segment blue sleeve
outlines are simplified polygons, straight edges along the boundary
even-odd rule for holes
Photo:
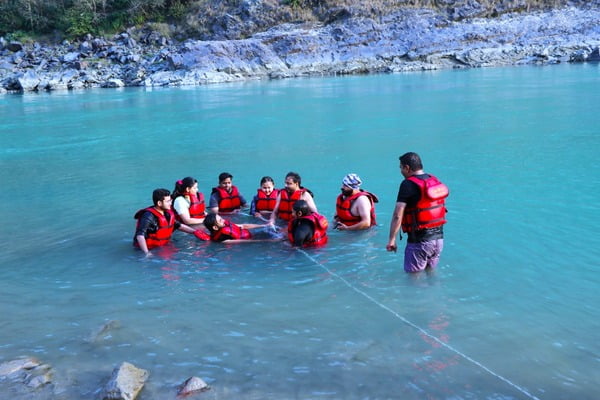
[[[210,197],[209,204],[209,208],[211,208],[218,207],[219,203],[219,197],[218,192],[213,192]]]
[[[251,202],[249,214],[254,215],[256,212],[256,204],[258,196],[256,194],[253,198],[252,202]]]

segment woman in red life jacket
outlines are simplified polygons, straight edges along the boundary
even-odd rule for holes
[[[277,217],[286,221],[293,219],[293,204],[299,200],[305,200],[312,212],[317,212],[317,208],[313,198],[312,192],[301,185],[301,178],[299,174],[294,172],[289,172],[285,178],[285,188],[279,191],[273,212],[270,217],[269,222],[270,224],[274,224]]]
[[[186,177],[176,182],[173,194],[173,208],[178,219],[182,222],[188,225],[201,224],[206,216],[204,196],[201,192],[198,191],[198,181],[192,177]]]
[[[352,173],[346,175],[342,181],[341,193],[336,200],[335,228],[341,230],[357,230],[366,229],[376,225],[376,219],[374,203],[378,202],[377,196],[360,188],[362,181],[357,174]]]
[[[293,206],[294,218],[288,222],[288,239],[293,246],[306,247],[318,247],[326,244],[328,239],[327,234],[328,222],[326,218],[318,213],[312,212],[306,201],[302,200],[297,200]]]
[[[275,206],[279,190],[274,188],[274,180],[269,176],[261,177],[260,188],[259,188],[251,203],[250,210],[250,214],[262,219],[270,216]]]
[[[153,206],[137,211],[134,217],[137,221],[133,244],[134,246],[139,248],[148,256],[151,249],[165,245],[169,242],[174,230],[178,229],[188,233],[193,234],[200,239],[206,240],[205,234],[177,221],[173,212],[171,209],[172,203],[170,191],[166,189],[157,189],[153,191]]]
[[[229,172],[224,172],[219,175],[219,186],[212,189],[211,195],[209,203],[209,208],[211,213],[232,213],[237,212],[242,208],[246,207],[247,203],[244,197],[240,194],[238,188],[232,184],[232,176]]]
[[[218,214],[208,214],[204,221],[205,226],[210,232],[210,239],[215,242],[262,241],[262,239],[255,239],[249,229],[263,228],[268,225],[252,224],[236,224],[228,220],[224,219]],[[265,240],[270,240],[270,238]]]

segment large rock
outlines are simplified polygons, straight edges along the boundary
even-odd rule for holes
[[[210,389],[209,385],[200,378],[194,376],[187,379],[181,386],[178,392],[178,396],[187,396],[194,393],[205,391]]]
[[[143,369],[138,368],[127,362],[123,362],[120,367],[114,369],[110,380],[104,389],[103,400],[134,400],[142,389],[149,375],[149,372]]]

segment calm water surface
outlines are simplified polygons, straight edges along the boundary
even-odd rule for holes
[[[213,386],[202,399],[598,399],[600,376],[600,325],[598,205],[599,165],[600,66],[589,64],[278,81],[181,89],[111,90],[0,97],[0,200],[5,209],[0,231],[0,362],[31,354],[54,367],[54,399],[94,398],[115,366],[126,360],[151,372],[140,399],[171,399],[182,381],[195,374]],[[377,228],[366,233],[331,232],[328,247],[298,252],[281,243],[230,245],[203,243],[188,235],[176,233],[173,246],[147,260],[131,248],[135,211],[150,204],[154,187],[172,188],[175,180],[193,174],[206,196],[222,171],[230,171],[242,193],[250,199],[262,175],[272,175],[280,186],[289,170],[299,171],[322,213],[331,217],[342,177],[350,171],[360,174],[365,188],[379,195]],[[434,274],[405,275],[401,255],[385,252],[389,220],[400,180],[398,156],[408,150],[421,153],[426,168],[451,187],[445,250],[438,270]],[[24,399],[32,397],[8,380],[0,381],[0,398]],[[107,321],[118,321],[118,326],[92,341],[94,333]],[[37,395],[50,398],[48,387]]]

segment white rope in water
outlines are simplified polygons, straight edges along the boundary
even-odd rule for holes
[[[539,398],[530,393],[526,390],[508,379],[496,373],[487,367],[451,346],[441,340],[407,319],[387,306],[379,302],[371,296],[353,285],[344,278],[329,269],[302,249],[296,249],[314,263],[324,269],[326,272],[340,280],[347,286],[356,292],[360,294],[381,308],[389,312],[406,324],[412,327],[437,343],[475,365],[524,394],[529,398],[535,400],[540,400]]]

